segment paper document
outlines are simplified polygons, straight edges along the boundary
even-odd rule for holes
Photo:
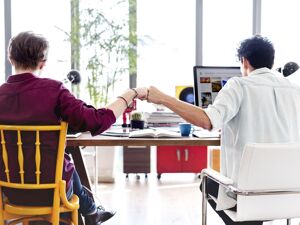
[[[122,137],[127,137],[129,136],[129,132],[130,132],[129,128],[113,128],[111,129],[110,129],[102,133],[101,135],[109,136]]]
[[[193,136],[195,137],[204,138],[215,138],[220,137],[220,131],[210,131],[206,130],[202,129],[204,130],[196,130],[193,132]]]
[[[134,137],[155,137],[153,138],[165,137],[176,138],[181,137],[180,133],[172,131],[161,129],[141,129],[143,130],[138,130],[132,131],[129,133],[129,137],[133,138]]]

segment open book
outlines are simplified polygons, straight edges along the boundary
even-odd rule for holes
[[[143,130],[138,130],[132,131],[129,133],[129,137],[133,138],[140,137],[157,137],[157,138],[161,137],[165,137],[176,138],[181,137],[180,133],[163,129],[141,129]]]

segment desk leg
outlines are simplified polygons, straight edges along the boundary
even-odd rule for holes
[[[91,184],[87,171],[84,160],[82,156],[81,151],[79,146],[75,146],[77,147],[68,147],[66,148],[66,152],[71,154],[77,172],[80,178],[82,184],[91,190]],[[79,213],[78,216],[78,221],[79,225],[83,225],[83,219],[81,215]]]

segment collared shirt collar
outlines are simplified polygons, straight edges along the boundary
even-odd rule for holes
[[[9,76],[7,80],[7,83],[21,82],[32,78],[36,78],[36,76],[34,74],[30,73],[21,73],[23,74],[11,75]]]
[[[264,67],[262,68],[261,68],[254,70],[251,72],[250,72],[248,76],[257,75],[268,73],[271,73],[271,70],[265,67]]]

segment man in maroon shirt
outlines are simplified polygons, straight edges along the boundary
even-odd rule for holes
[[[69,126],[75,131],[90,131],[92,135],[97,135],[109,128],[130,104],[134,98],[145,99],[147,96],[147,88],[142,88],[130,89],[126,91],[114,101],[104,108],[97,109],[76,98],[65,88],[61,82],[36,76],[37,72],[41,71],[45,65],[47,59],[48,45],[47,40],[43,37],[30,32],[22,32],[11,39],[8,49],[9,60],[15,69],[15,75],[10,75],[6,83],[0,85],[0,124],[46,125],[53,124],[59,124],[61,120],[68,122]],[[97,207],[86,189],[82,186],[74,165],[70,161],[69,156],[65,153],[63,173],[63,178],[67,183],[67,195],[70,196],[74,193],[79,197],[80,203],[80,212],[85,218],[85,225],[99,224],[107,220],[113,216],[114,212],[104,210],[102,206]],[[41,180],[43,183],[53,181],[56,156],[53,150],[57,149],[58,137],[56,133],[45,135],[41,137],[42,149]],[[6,189],[5,194],[11,202],[20,203],[25,204],[30,201],[32,205],[42,202],[49,204],[51,193],[45,192],[38,193],[29,191],[24,194],[24,191]],[[32,160],[34,154],[30,148],[26,149],[26,144],[23,145],[24,151],[25,172],[25,180],[34,182],[35,178],[34,174],[35,166]],[[12,181],[20,179],[18,174],[19,168],[11,160],[9,165],[12,176]],[[8,137],[7,146],[9,159],[13,159],[17,157],[17,153],[13,150],[9,151],[13,147],[9,143],[10,137]],[[23,142],[34,142],[34,137],[30,134],[23,134]],[[0,145],[0,167],[4,168],[2,157],[2,148]],[[5,175],[1,170],[0,179],[6,180]]]

